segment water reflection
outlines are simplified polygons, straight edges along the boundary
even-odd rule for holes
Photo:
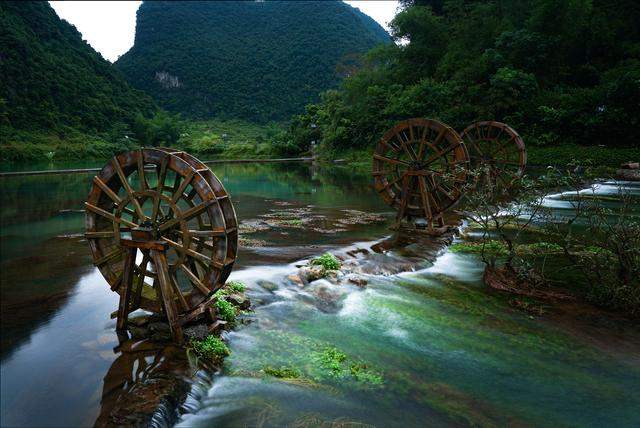
[[[0,291],[1,313],[0,336],[2,340],[0,426],[86,426],[104,420],[102,416],[122,392],[117,385],[129,385],[132,377],[126,375],[132,364],[139,366],[143,353],[113,353],[117,340],[109,314],[117,307],[117,300],[97,270],[92,267],[88,249],[82,236],[84,219],[82,205],[89,189],[92,174],[0,177]],[[345,178],[337,172],[313,175],[305,165],[288,164],[284,165],[214,165],[213,169],[224,181],[233,198],[239,220],[257,220],[263,214],[284,211],[289,207],[306,209],[309,215],[329,225],[341,218],[344,210],[379,211],[384,208],[376,197],[361,190],[367,187],[368,177]],[[295,222],[248,234],[254,243],[260,240],[269,241],[265,246],[241,245],[238,267],[297,260],[302,255],[316,254],[332,246],[332,240],[346,242],[356,236],[365,238],[373,229],[367,224],[352,224],[333,234],[314,232],[313,236],[303,235]],[[308,245],[310,239],[323,241],[314,248]],[[152,365],[154,373],[165,364]],[[292,211],[293,220],[300,220],[301,216]],[[378,224],[373,230],[383,230],[385,224]],[[108,372],[104,389],[103,379]]]

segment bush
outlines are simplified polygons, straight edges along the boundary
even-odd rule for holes
[[[333,255],[327,252],[321,256],[314,259],[311,262],[312,265],[320,265],[326,270],[336,270],[340,269],[341,265],[340,261]]]
[[[229,302],[219,297],[216,302],[216,308],[218,314],[221,319],[230,323],[234,323],[236,319],[236,310],[233,305]]]
[[[193,350],[198,357],[203,359],[203,360],[212,362],[219,365],[226,356],[230,355],[230,351],[226,344],[219,338],[211,335],[202,340],[192,339],[189,343],[188,348]]]

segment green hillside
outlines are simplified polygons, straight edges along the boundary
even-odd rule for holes
[[[255,121],[281,120],[302,111],[305,105],[318,99],[319,92],[337,85],[341,78],[352,73],[358,62],[359,55],[380,43],[390,41],[388,34],[372,19],[345,3],[329,1],[249,2],[144,2],[138,11],[134,47],[115,63],[132,85],[150,94],[164,108],[194,118],[240,118]]]
[[[92,49],[73,26],[59,18],[47,2],[0,2],[0,96],[1,156],[3,160],[42,156],[47,151],[66,151],[63,157],[70,157],[68,151],[77,151],[76,157],[105,155],[119,144],[137,115],[150,116],[157,108],[150,97],[130,87],[117,69]]]

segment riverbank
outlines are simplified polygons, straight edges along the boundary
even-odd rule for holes
[[[591,165],[594,176],[613,176],[622,163],[640,160],[640,147],[625,147],[618,148],[599,146],[582,146],[570,144],[551,146],[527,146],[527,169],[534,171],[544,170],[547,166],[566,167],[571,164]],[[365,149],[331,150],[318,150],[321,160],[343,159],[356,170],[362,173],[370,173],[372,165],[373,147]]]

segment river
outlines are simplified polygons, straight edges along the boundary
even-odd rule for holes
[[[367,287],[333,286],[323,279],[304,289],[288,278],[301,260],[326,252],[363,248],[386,236],[393,215],[369,186],[369,177],[354,175],[347,165],[317,170],[305,164],[261,165],[228,164],[212,167],[232,196],[243,234],[238,261],[230,278],[245,281],[254,309],[239,327],[225,336],[232,352],[220,373],[198,372],[177,424],[181,426],[470,426],[640,426],[640,371],[640,331],[581,320],[574,324],[561,317],[535,317],[510,307],[506,298],[486,291],[481,282],[483,264],[474,256],[442,251],[434,262],[416,263],[410,271],[392,275],[367,275]],[[108,384],[126,381],[113,378],[120,353],[110,314],[118,301],[92,263],[83,234],[82,204],[90,187],[91,174],[0,177],[0,264],[2,324],[0,425],[5,426],[92,426],[100,414]],[[289,219],[273,227],[272,219]],[[391,252],[396,261],[406,255]],[[272,375],[286,371],[285,379]]]

